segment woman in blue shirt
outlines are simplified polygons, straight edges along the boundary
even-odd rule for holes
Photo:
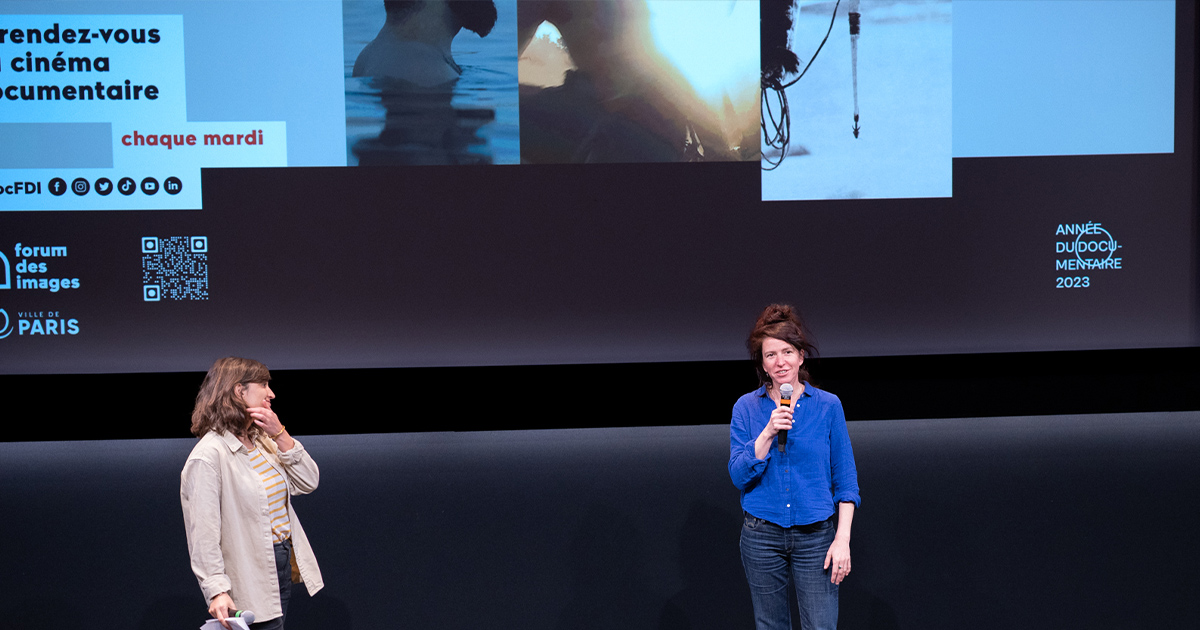
[[[761,385],[758,389],[741,397],[734,406],[731,420],[729,470],[733,483],[740,491],[745,520],[741,535],[741,554],[752,596],[757,630],[791,630],[787,585],[794,584],[804,630],[835,630],[838,620],[838,586],[851,570],[850,531],[855,508],[860,502],[856,470],[842,407],[838,397],[808,385],[804,359],[815,351],[799,318],[789,305],[770,305],[762,312],[747,342]],[[787,385],[792,387],[790,404],[781,403],[781,389],[786,393]]]

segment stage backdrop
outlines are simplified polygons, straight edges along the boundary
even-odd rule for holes
[[[737,493],[727,477],[728,428],[712,425],[690,427],[299,437],[322,469],[319,489],[294,501],[324,573],[326,590],[294,602],[288,628],[609,628],[662,630],[752,628],[753,618],[737,545],[742,520]],[[854,570],[841,589],[841,628],[858,629],[928,628],[1188,627],[1193,617],[1189,596],[1198,590],[1193,526],[1200,489],[1200,414],[1191,412],[850,423],[863,500],[853,526]],[[96,628],[197,628],[207,615],[204,600],[190,571],[178,497],[179,472],[194,439],[0,444],[1,565],[7,577],[0,599],[9,627],[20,630]]]

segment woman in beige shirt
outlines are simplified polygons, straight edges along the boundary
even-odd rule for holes
[[[267,367],[258,361],[233,357],[216,361],[204,379],[193,410],[191,431],[200,439],[189,456],[182,471],[180,492],[191,564],[212,615],[228,628],[225,619],[239,609],[253,611],[258,622],[250,626],[256,630],[282,630],[292,582],[303,581],[311,595],[324,586],[318,566],[289,497],[312,492],[318,485],[320,471],[301,443],[292,438],[271,408],[272,393]]]

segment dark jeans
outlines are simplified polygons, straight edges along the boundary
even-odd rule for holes
[[[740,545],[743,564],[751,592],[757,630],[791,630],[791,621],[788,600],[789,581],[795,587],[803,630],[836,630],[838,614],[838,586],[832,583],[830,570],[823,568],[825,558],[836,532],[834,519],[788,529],[745,513]]]
[[[274,543],[275,560],[280,590],[280,598],[283,616],[259,623],[250,624],[251,630],[284,630],[284,620],[286,616],[291,591],[292,573],[290,558],[292,547],[292,543],[290,539],[280,543]]]

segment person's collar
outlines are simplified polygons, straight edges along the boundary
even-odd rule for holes
[[[227,431],[222,431],[219,435],[220,438],[230,450],[231,452],[235,452],[240,448],[244,448],[244,445],[238,437]]]
[[[812,397],[812,392],[811,394],[812,386],[806,381],[802,381],[803,389],[801,396],[806,397]],[[770,398],[769,392],[766,385],[762,384],[756,392],[757,395],[764,398]]]

